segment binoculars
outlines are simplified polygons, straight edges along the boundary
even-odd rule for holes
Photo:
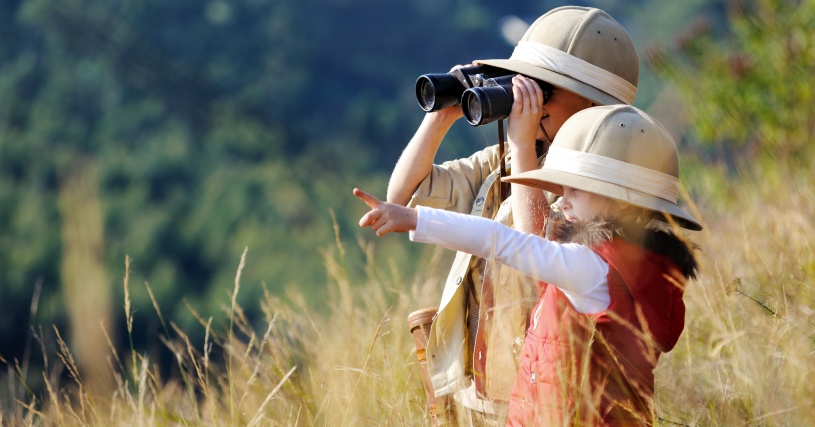
[[[483,65],[474,65],[455,69],[448,73],[435,73],[421,75],[416,82],[416,94],[420,107],[428,113],[461,104],[464,116],[471,125],[478,126],[508,117],[513,103],[512,78],[519,73],[495,67]],[[534,78],[544,93],[544,105],[553,92],[553,85]]]

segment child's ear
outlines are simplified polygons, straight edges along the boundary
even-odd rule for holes
[[[620,201],[616,201],[616,207],[619,213],[619,218],[631,222],[646,222],[650,219],[651,211],[643,208],[639,207]]]
[[[630,214],[632,210],[633,206],[621,201],[613,200],[613,207],[619,215],[620,216],[626,216]]]

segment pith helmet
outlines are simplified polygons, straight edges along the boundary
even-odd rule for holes
[[[605,12],[596,8],[565,6],[553,9],[537,19],[528,29],[509,59],[478,60],[473,62],[498,67],[539,79],[578,94],[600,105],[619,104],[632,104],[636,95],[639,73],[639,59],[631,38],[621,25]]]
[[[576,113],[565,122],[550,147],[542,168],[506,177],[503,181],[528,185],[562,195],[564,186],[596,194],[668,215],[681,226],[693,230],[702,230],[701,226],[695,218],[677,206],[679,191],[679,167],[676,145],[667,130],[653,118],[635,107],[626,105],[592,107]]]

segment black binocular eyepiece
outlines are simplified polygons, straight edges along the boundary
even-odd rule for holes
[[[512,79],[517,73],[511,71],[489,66],[478,65],[455,69],[449,73],[426,74],[419,77],[416,83],[416,94],[420,107],[427,112],[437,111],[442,109],[461,104],[466,119],[472,126],[478,126],[508,117],[511,111],[513,101],[512,86]],[[544,94],[544,105],[553,92],[553,85],[536,79]]]

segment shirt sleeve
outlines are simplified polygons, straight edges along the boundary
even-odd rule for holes
[[[518,231],[491,220],[470,215],[466,215],[423,207],[419,207],[416,230],[409,233],[412,241],[439,245],[451,249],[468,253],[488,259],[495,259],[533,278],[556,286],[566,294],[580,312],[595,312],[606,309],[610,301],[607,284],[608,264],[597,254],[586,246],[574,243],[561,243]]]
[[[464,213],[470,213],[473,204],[480,188],[487,178],[497,166],[499,159],[497,145],[477,152],[469,157],[445,162],[440,165],[433,165],[430,173],[422,180],[408,204],[409,207],[424,206]]]

